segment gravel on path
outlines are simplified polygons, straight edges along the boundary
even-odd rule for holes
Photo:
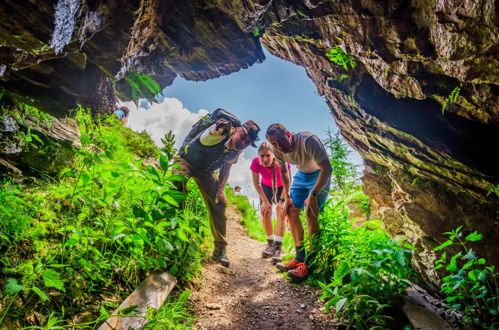
[[[193,312],[198,320],[196,329],[338,329],[337,320],[333,318],[332,313],[323,314],[324,302],[319,300],[320,293],[318,289],[310,287],[304,284],[293,284],[275,269],[270,260],[261,258],[261,252],[266,244],[249,238],[244,228],[240,223],[240,216],[235,207],[231,206],[227,209],[228,221],[227,227],[228,233],[228,254],[231,264],[228,269],[210,260],[205,261],[202,273],[202,282],[199,289],[194,289],[189,299],[194,303]]]

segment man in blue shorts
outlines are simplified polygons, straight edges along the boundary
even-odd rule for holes
[[[279,263],[275,266],[280,270],[287,272],[291,279],[298,282],[303,280],[309,275],[309,265],[313,257],[313,253],[310,249],[306,257],[304,246],[304,230],[300,220],[300,212],[307,205],[306,216],[307,225],[310,240],[319,232],[318,214],[323,210],[330,184],[332,169],[325,147],[319,138],[312,133],[305,131],[294,133],[289,132],[282,124],[271,124],[266,133],[267,140],[275,147],[275,155],[280,168],[283,185],[284,207],[287,213],[293,238],[295,243],[296,257],[285,263]],[[291,188],[287,173],[286,162],[297,165],[298,171],[293,178]]]

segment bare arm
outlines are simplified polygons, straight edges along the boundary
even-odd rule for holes
[[[330,179],[332,172],[332,168],[329,158],[318,163],[316,164],[320,167],[320,172],[315,185],[314,184],[313,192],[315,192],[320,193]]]
[[[326,159],[316,164],[320,167],[320,172],[311,194],[309,196],[307,199],[306,204],[309,210],[314,217],[317,217],[320,211],[318,203],[318,195],[326,185],[326,183],[330,180],[332,169],[329,159]]]
[[[283,198],[287,199],[288,198],[290,197],[290,181],[291,183],[290,176],[290,172],[285,162],[283,165],[279,165],[280,173],[281,178],[283,186]]]
[[[221,167],[219,172],[218,181],[219,179],[218,189],[216,195],[216,202],[221,201],[226,204],[227,204],[227,198],[226,198],[224,189],[227,182],[232,164],[225,162]]]
[[[260,207],[261,212],[262,216],[266,216],[268,214],[272,212],[272,207],[270,203],[264,193],[260,182],[259,181],[259,174],[257,173],[252,172],[252,174],[253,184],[260,197],[263,202]]]

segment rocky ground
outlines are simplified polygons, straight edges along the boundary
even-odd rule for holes
[[[203,281],[198,290],[194,290],[190,298],[195,306],[193,312],[198,320],[196,329],[330,329],[337,328],[338,324],[331,314],[323,314],[324,302],[318,299],[320,294],[318,290],[303,284],[298,285],[292,284],[278,272],[268,259],[261,258],[261,252],[266,244],[249,238],[239,221],[239,215],[232,206],[228,211],[228,253],[231,263],[230,268],[225,268],[212,261],[207,261],[203,270]]]

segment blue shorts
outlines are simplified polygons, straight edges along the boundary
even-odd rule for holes
[[[296,208],[303,209],[305,200],[306,200],[314,187],[320,172],[320,169],[315,172],[309,173],[305,173],[301,171],[298,171],[293,178],[293,181],[290,190],[290,194],[294,204]],[[330,181],[328,181],[326,185],[323,189],[318,196],[318,202],[321,212],[323,211],[330,187]]]

